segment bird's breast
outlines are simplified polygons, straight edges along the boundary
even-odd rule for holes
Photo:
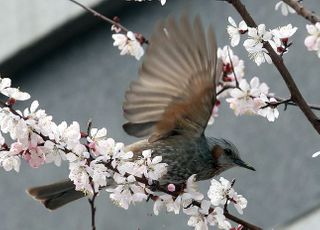
[[[212,160],[211,155],[206,144],[203,140],[181,137],[172,137],[164,140],[160,140],[155,142],[150,143],[146,140],[139,141],[131,145],[127,146],[126,150],[134,152],[135,156],[140,156],[143,150],[152,149],[152,156],[162,156],[162,162],[167,163],[168,167],[168,172],[160,181],[161,184],[172,183],[176,183],[176,184],[184,182],[193,174],[197,174],[197,180],[203,180],[208,179],[212,177],[213,164]]]

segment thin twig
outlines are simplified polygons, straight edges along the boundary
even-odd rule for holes
[[[104,21],[119,28],[125,32],[127,32],[130,30],[128,29],[118,22],[115,21],[105,16],[93,9],[87,6],[86,6],[79,2],[75,0],[68,0],[75,4],[81,7],[85,10],[90,13],[94,16],[99,18]],[[149,44],[149,42],[143,35],[139,34],[135,34],[137,39],[141,44],[146,43],[144,44]]]
[[[286,99],[279,97],[271,96],[274,98],[278,101],[276,104],[277,106],[283,104],[285,104],[297,107],[299,106],[294,102],[293,102],[291,98],[290,99]],[[232,89],[239,88],[237,87],[228,85],[223,87],[217,92],[217,96],[221,94],[227,90]],[[313,110],[320,111],[320,105],[312,104],[308,104],[309,108]],[[267,107],[270,105],[265,106]]]
[[[229,89],[232,89],[237,88],[239,87],[229,86],[225,86],[219,90],[216,94],[216,96],[220,95],[220,94]]]
[[[276,98],[275,99],[278,101],[274,102],[267,102],[267,105],[266,105],[260,108],[263,109],[269,107],[278,107],[278,106],[283,104],[285,105],[285,109],[283,110],[286,110],[287,106],[292,99],[291,98],[287,99],[279,100]],[[270,98],[274,98],[275,97],[268,97]]]
[[[117,27],[122,29],[123,31],[128,32],[129,30],[125,27],[119,23],[118,23],[111,19],[103,15],[91,8],[86,6],[75,0],[68,0],[70,1],[81,7],[90,13],[94,16],[99,18],[106,22],[110,23],[111,25],[115,25]]]
[[[303,17],[307,20],[311,22],[313,24],[320,22],[320,17],[313,12],[306,9],[299,1],[295,0],[281,0],[291,7],[297,12],[297,14]]]
[[[239,82],[238,80],[235,72],[233,63],[231,57],[230,53],[230,49],[228,45],[227,48],[227,50],[228,54],[231,67],[231,69],[234,75],[236,86],[236,88],[239,88]]]
[[[274,64],[278,70],[286,84],[290,92],[292,101],[298,106],[312,125],[316,131],[320,134],[320,123],[319,119],[311,109],[305,100],[287,68],[284,63],[282,57],[275,52],[272,47],[268,42],[264,42],[263,46],[268,52]],[[241,16],[248,26],[253,27],[257,27],[257,25],[249,13],[246,8],[242,3],[241,0],[224,0],[231,4],[237,11]]]
[[[95,218],[96,210],[95,204],[95,200],[98,194],[97,192],[94,192],[93,196],[91,197],[93,198],[88,198],[88,200],[90,205],[91,213],[91,222],[92,230],[96,230]]]

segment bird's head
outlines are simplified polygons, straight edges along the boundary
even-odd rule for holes
[[[255,171],[255,170],[252,166],[245,162],[240,158],[239,152],[235,145],[230,142],[222,138],[220,139],[215,138],[210,140],[209,144],[211,147],[211,154],[218,166],[222,167],[225,170],[231,168],[235,166],[239,166],[245,168]]]

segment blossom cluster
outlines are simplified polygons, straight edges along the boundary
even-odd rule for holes
[[[211,180],[211,185],[207,193],[208,199],[204,199],[205,197],[197,188],[197,184],[195,181],[196,175],[192,175],[186,182],[186,186],[183,193],[174,199],[169,195],[156,196],[154,206],[154,214],[158,216],[160,209],[165,208],[167,212],[172,212],[176,214],[179,214],[181,210],[187,215],[189,216],[188,225],[200,230],[208,229],[208,226],[216,226],[220,229],[231,229],[231,224],[226,219],[224,215],[224,206],[230,202],[231,202],[240,214],[242,214],[247,205],[247,201],[243,196],[236,193],[232,187],[232,183],[222,177],[218,181],[214,179]]]
[[[269,88],[267,84],[260,81],[258,77],[253,77],[249,82],[244,77],[245,74],[244,69],[245,69],[244,62],[238,56],[234,54],[230,47],[226,46],[218,49],[217,54],[218,58],[222,61],[222,75],[218,83],[216,91],[217,91],[217,102],[213,109],[212,115],[209,121],[209,124],[213,124],[214,118],[218,116],[218,108],[223,97],[234,112],[236,116],[241,115],[258,115],[266,118],[272,122],[279,116],[279,112],[277,108],[278,102],[272,93],[269,92]]]
[[[320,22],[317,22],[317,23],[309,25],[307,23],[306,28],[309,35],[305,38],[305,39],[304,43],[308,50],[311,51],[315,51],[317,54],[318,58],[320,58]],[[288,13],[296,13],[294,9],[282,1],[281,1],[277,3],[275,7],[275,10],[278,10],[280,8],[283,15],[287,17]]]
[[[231,46],[237,46],[240,41],[240,35],[243,34],[248,33],[248,38],[244,41],[243,45],[249,54],[250,59],[254,60],[254,61],[258,66],[265,62],[272,63],[272,61],[267,51],[264,47],[265,42],[269,42],[275,51],[280,55],[288,51],[288,47],[292,44],[289,40],[297,30],[297,27],[293,27],[291,24],[267,31],[265,24],[261,24],[256,27],[258,28],[248,27],[244,21],[241,21],[238,26],[235,21],[230,17],[228,19],[230,25],[227,26],[227,31],[230,37],[231,41]]]
[[[240,214],[247,204],[247,200],[233,190],[231,183],[221,177],[219,182],[213,179],[208,193],[208,200],[204,200],[204,195],[198,191],[195,181],[196,175],[190,177],[181,191],[176,190],[176,185],[169,184],[165,195],[158,195],[151,189],[167,171],[167,164],[162,162],[162,156],[153,156],[152,150],[144,150],[141,155],[135,155],[132,151],[127,151],[124,144],[107,137],[107,128],[100,129],[88,127],[88,133],[81,132],[79,123],[75,121],[69,125],[64,121],[59,124],[54,123],[52,116],[46,114],[45,110],[39,108],[39,101],[33,101],[30,107],[20,111],[13,108],[17,101],[30,99],[29,94],[11,86],[11,80],[7,78],[0,78],[0,93],[7,97],[5,102],[1,102],[0,115],[0,167],[7,171],[14,170],[18,172],[23,158],[31,167],[36,168],[47,163],[53,163],[59,167],[63,160],[69,164],[69,177],[75,185],[75,189],[84,193],[89,197],[98,194],[102,189],[110,193],[110,198],[117,206],[128,209],[131,204],[147,200],[151,197],[155,200],[154,212],[157,216],[162,206],[166,207],[167,211],[179,214],[181,209],[190,217],[188,224],[196,229],[207,229],[207,225],[216,225],[222,229],[231,229],[231,224],[225,219],[221,205],[232,202]],[[5,140],[10,137],[12,142],[10,146]]]
[[[144,50],[142,46],[142,41],[139,41],[136,36],[132,31],[129,31],[125,34],[120,33],[121,29],[114,25],[110,29],[114,31],[117,32],[111,36],[114,40],[114,41],[113,45],[118,47],[118,48],[121,52],[120,51],[120,55],[128,55],[126,54],[133,56],[138,60],[144,55]]]

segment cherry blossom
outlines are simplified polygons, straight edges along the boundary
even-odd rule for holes
[[[264,104],[262,100],[258,97],[262,94],[268,94],[269,88],[265,83],[260,84],[259,78],[255,77],[251,79],[250,84],[248,83],[246,79],[242,79],[239,83],[239,88],[235,88],[231,90],[230,94],[231,98],[227,98],[226,101],[230,104],[230,108],[234,110],[236,116],[244,114],[256,114],[258,111]]]
[[[275,6],[275,10],[278,10],[280,7],[282,15],[286,16],[290,13],[293,14],[297,12],[291,7],[289,5],[282,1],[279,1]]]
[[[113,34],[112,37],[114,40],[113,46],[118,46],[119,50],[121,50],[120,55],[124,55],[128,54],[135,57],[138,61],[144,54],[144,50],[140,43],[136,38],[135,34],[133,32],[129,31],[128,31],[126,35],[122,34]]]
[[[1,93],[6,96],[13,99],[23,101],[28,100],[30,98],[30,94],[29,94],[25,92],[23,92],[16,88],[12,88],[8,87],[9,88],[3,88],[5,89],[1,90]]]
[[[317,53],[317,55],[320,59],[320,22],[318,22],[314,25],[306,25],[306,28],[308,32],[310,35],[306,37],[305,41],[304,42],[305,45],[309,51],[316,51]]]
[[[214,211],[214,213],[212,213],[209,215],[208,215],[207,219],[211,226],[217,224],[220,229],[230,230],[231,226],[230,222],[227,221],[223,213],[223,209],[220,207],[216,207]]]
[[[314,158],[318,157],[320,155],[320,151],[316,152],[311,156]]]
[[[246,40],[245,40],[243,44],[245,48],[248,48],[256,46],[258,44],[264,42],[262,41],[267,41],[271,39],[272,35],[271,32],[267,31],[266,32],[266,28],[265,24],[261,24],[256,28],[254,28],[248,27],[248,35],[250,37]]]
[[[76,190],[84,192],[86,194],[93,194],[93,192],[92,188],[90,184],[90,179],[86,169],[87,164],[86,160],[76,160],[78,161],[70,162],[69,165],[69,169],[70,171],[69,176],[70,180],[72,180],[76,187],[75,188]]]
[[[274,98],[270,98],[270,99],[264,94],[263,94],[259,97],[267,104],[265,105],[270,105],[264,108],[260,109],[259,108],[258,114],[262,116],[267,118],[269,120],[267,121],[274,122],[279,116],[279,112],[277,108],[278,107],[272,106],[272,103],[277,103],[277,100]]]
[[[60,166],[62,161],[62,160],[66,160],[66,156],[64,151],[58,147],[59,146],[53,143],[54,142],[47,140],[49,141],[45,141],[44,146],[45,150],[45,154],[44,159],[46,163],[50,163],[53,162],[56,166]]]
[[[236,75],[238,81],[240,81],[244,76],[244,62],[236,55],[233,52],[228,46],[224,46],[222,49],[218,47],[217,53],[217,57],[221,59],[222,61],[223,67],[222,65],[223,70],[223,74],[222,78],[223,86],[235,86],[236,80],[235,82],[235,77]],[[232,68],[232,64],[233,66],[233,71]]]
[[[107,185],[107,178],[111,177],[112,176],[108,169],[100,160],[101,159],[97,159],[90,162],[90,166],[86,166],[86,170],[92,179],[94,186],[94,191],[99,191],[99,188],[104,187]]]
[[[165,5],[166,1],[167,0],[160,0],[162,6]]]
[[[244,210],[247,206],[247,199],[245,198],[241,195],[238,195],[235,191],[232,198],[234,206],[238,212],[238,213],[243,214],[243,208]]]
[[[136,171],[140,171],[146,178],[149,178],[149,184],[153,184],[152,183],[153,180],[157,180],[167,173],[167,164],[165,163],[161,163],[162,159],[162,156],[155,156],[152,160],[151,157],[152,151],[150,150],[145,150],[142,152],[143,158],[143,162],[139,161],[136,162],[140,165],[143,165]]]
[[[10,171],[13,169],[17,172],[19,172],[21,161],[20,159],[15,152],[7,151],[1,151],[0,160],[0,166],[4,168],[5,171]]]
[[[106,191],[110,192],[110,198],[114,203],[115,204],[125,209],[128,209],[131,203],[140,202],[147,199],[147,195],[145,193],[144,188],[137,184],[135,179],[134,176],[124,177],[117,173],[115,173],[113,177],[113,178],[117,184],[120,184],[115,188],[107,188]]]
[[[233,19],[232,17],[228,17],[228,20],[231,25],[228,25],[227,27],[227,31],[231,40],[231,46],[234,47],[238,45],[240,41],[240,35],[246,32],[248,28],[247,27],[246,23],[242,20],[239,24],[237,27],[237,25]]]
[[[11,86],[11,79],[9,78],[0,78],[0,91],[2,94],[2,90],[3,90]]]
[[[297,31],[297,27],[292,27],[291,23],[290,25],[289,23],[288,25],[280,27],[277,28],[272,30],[272,34],[276,37],[280,39],[284,42],[287,42],[287,39],[293,36],[293,34]]]
[[[200,212],[199,207],[195,206],[193,206],[189,208],[184,210],[184,213],[188,215],[190,215],[190,217],[187,224],[188,224],[188,226],[194,227],[195,230],[207,230],[208,228],[208,224],[205,216]]]
[[[249,58],[253,60],[259,66],[263,63],[267,62],[267,63],[271,64],[272,62],[272,61],[266,49],[264,48],[262,43],[260,43],[256,45],[251,47],[246,47],[246,48],[249,53]]]
[[[214,206],[223,205],[226,203],[228,196],[230,196],[232,197],[234,191],[232,187],[231,188],[231,183],[227,180],[225,178],[221,177],[220,180],[220,182],[215,179],[212,179],[211,181],[211,185],[207,194],[210,199],[211,202]]]

